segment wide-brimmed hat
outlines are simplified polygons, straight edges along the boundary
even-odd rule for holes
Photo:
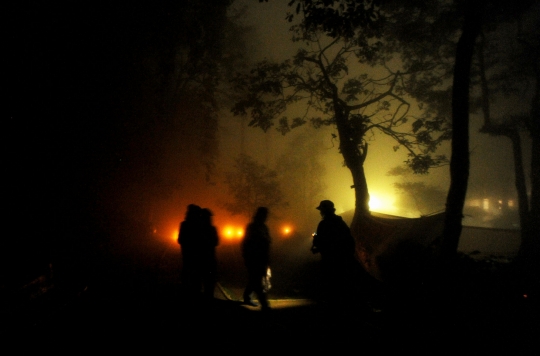
[[[323,202],[322,200],[317,208],[316,206],[316,209],[325,211],[329,210],[334,209],[334,204],[332,201],[328,200],[323,200]]]

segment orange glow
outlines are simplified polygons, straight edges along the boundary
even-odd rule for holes
[[[179,234],[178,230],[174,230],[171,236],[172,239],[176,244],[178,240],[178,232]]]
[[[223,228],[222,233],[223,237],[227,240],[237,240],[241,239],[244,235],[244,231],[243,228],[231,226],[229,225]]]
[[[286,225],[282,227],[281,231],[284,237],[285,236],[290,236],[292,232],[292,228],[290,226]]]

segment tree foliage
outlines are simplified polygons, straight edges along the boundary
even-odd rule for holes
[[[12,31],[7,49],[10,71],[8,75],[10,123],[5,132],[13,132],[15,141],[26,142],[23,149],[11,156],[9,164],[17,174],[12,176],[14,187],[26,181],[19,177],[35,176],[36,171],[41,173],[32,185],[21,187],[34,201],[47,202],[47,209],[41,206],[25,207],[13,211],[36,210],[49,212],[51,216],[27,212],[20,215],[23,222],[29,215],[44,216],[39,227],[64,215],[66,220],[91,219],[93,214],[122,212],[140,221],[162,215],[150,209],[173,203],[171,198],[189,185],[190,174],[203,176],[196,182],[204,182],[212,173],[218,154],[218,111],[220,103],[218,91],[228,71],[223,70],[226,61],[229,67],[242,56],[240,46],[224,51],[232,27],[239,27],[227,13],[231,0],[200,1],[196,0],[158,0],[151,2],[136,2],[128,5],[116,1],[88,6],[81,3],[21,3],[9,8],[9,17],[31,24]],[[28,200],[14,193],[9,199],[18,204]],[[236,44],[243,41],[237,30],[234,34]],[[189,165],[192,170],[180,170],[183,165]]]
[[[311,1],[293,0],[290,5],[296,4],[296,16],[305,16],[302,23],[309,29],[317,28],[336,40],[341,36],[355,40],[361,38],[365,54],[363,59],[370,63],[387,64],[397,53],[403,64],[402,73],[416,72],[421,67],[420,75],[411,75],[410,84],[417,83],[414,97],[421,102],[426,101],[431,103],[431,109],[440,112],[451,112],[452,139],[451,143],[452,157],[450,164],[450,174],[451,182],[446,204],[446,217],[442,248],[445,257],[452,257],[456,252],[461,231],[461,223],[469,173],[469,131],[470,97],[472,60],[477,40],[482,30],[492,29],[518,16],[528,9],[538,5],[534,0],[516,3],[496,0],[475,1],[445,0],[431,2],[419,1],[393,1],[315,0]],[[533,152],[533,177],[540,175],[535,167],[540,166]],[[532,206],[537,207],[536,198],[539,190],[534,187]],[[532,99],[532,107],[537,109],[540,101],[536,95]],[[508,73],[519,71],[519,66],[514,66]],[[323,15],[326,11],[330,20],[326,21]],[[356,6],[357,12],[347,11]],[[451,98],[451,108],[446,105]],[[537,127],[534,119],[531,127]],[[512,86],[500,87],[508,90]],[[533,55],[530,60],[536,62]],[[378,15],[371,16],[372,11]]]
[[[450,163],[451,182],[446,205],[447,209],[442,249],[446,257],[455,254],[461,230],[461,221],[469,170],[468,142],[469,138],[468,132],[470,65],[475,40],[479,31],[482,4],[475,2],[446,1],[434,2],[413,1],[409,2],[393,1],[377,1],[379,17],[364,17],[371,20],[351,32],[340,32],[340,29],[348,28],[357,15],[345,12],[348,4],[360,3],[364,5],[373,3],[368,0],[363,1],[345,0],[327,0],[304,1],[298,0],[300,12],[305,3],[304,16],[310,16],[309,9],[324,8],[337,11],[341,22],[331,22],[337,31],[322,27],[323,31],[336,40],[340,34],[346,33],[349,39],[355,39],[363,46],[364,60],[371,64],[376,63],[386,65],[391,61],[394,53],[401,54],[403,68],[401,73],[413,74],[410,83],[418,83],[416,90],[411,90],[410,94],[417,92],[417,99],[422,103],[427,97],[443,98],[431,103],[434,111],[441,108],[435,102],[444,103],[445,99],[451,99],[452,129],[452,159]],[[369,209],[364,205],[359,204],[359,200],[367,199],[367,186],[359,186],[356,182],[364,184],[354,176],[363,176],[363,169],[356,170],[349,163],[356,189],[366,193],[356,197],[357,205],[352,225],[353,231],[360,231],[360,222],[363,212]],[[347,163],[347,151],[356,152],[357,146],[341,150]],[[440,41],[450,41],[448,46]],[[360,13],[366,7],[359,6]],[[449,26],[432,25],[441,23]],[[415,77],[415,71],[422,74]],[[342,136],[339,143],[344,144]],[[431,36],[434,32],[439,36]]]
[[[227,186],[231,200],[223,203],[224,208],[234,215],[238,214],[250,218],[257,207],[264,206],[270,209],[285,204],[283,194],[278,179],[278,175],[276,171],[258,163],[248,155],[242,154],[236,158],[234,165],[234,169],[226,173],[225,183]]]
[[[308,21],[309,15],[304,14],[304,22],[291,28],[293,41],[300,47],[294,57],[279,63],[266,60],[258,63],[249,73],[239,74],[234,81],[236,91],[244,94],[231,109],[235,115],[246,115],[250,117],[249,125],[266,131],[273,126],[284,135],[297,127],[309,123],[314,127],[331,126],[336,129],[340,152],[344,158],[345,165],[351,170],[355,192],[357,210],[362,214],[369,214],[369,195],[363,167],[368,151],[368,140],[374,132],[378,131],[393,138],[396,142],[394,149],[406,149],[409,158],[407,162],[417,173],[426,173],[430,167],[447,163],[446,156],[434,153],[443,141],[449,138],[448,121],[443,112],[436,110],[448,95],[426,94],[431,88],[435,93],[440,81],[426,75],[432,68],[424,66],[404,68],[401,62],[381,49],[385,44],[378,31],[355,31],[353,38],[348,31],[328,32],[327,23],[320,27]],[[303,6],[313,5],[317,2],[302,2]],[[355,20],[350,25],[356,27]]]
[[[515,187],[517,192],[522,241],[519,253],[520,260],[530,266],[537,262],[540,251],[540,243],[538,239],[540,208],[540,115],[540,43],[538,39],[540,35],[540,27],[538,19],[540,15],[540,7],[537,3],[530,6],[526,3],[519,8],[518,15],[505,13],[498,16],[503,19],[485,26],[478,44],[475,65],[475,83],[479,89],[473,108],[481,110],[484,119],[481,133],[508,138],[511,144],[514,160]],[[530,162],[524,161],[530,150],[525,142],[531,140]],[[507,107],[503,110],[493,110],[504,101]],[[520,103],[517,105],[509,105],[509,103]],[[529,180],[526,172],[530,171]],[[501,38],[507,39],[501,42]]]
[[[105,221],[124,214],[146,226],[148,218],[162,215],[151,211],[152,206],[162,207],[164,198],[170,199],[186,181],[186,175],[196,170],[180,170],[185,165],[209,171],[217,155],[216,89],[223,78],[222,63],[234,56],[224,56],[223,47],[230,19],[226,13],[231,0],[196,1],[157,0],[129,3],[118,1],[92,3],[59,1],[51,2],[20,2],[8,7],[6,17],[24,26],[13,26],[7,40],[6,56],[10,70],[7,76],[9,121],[5,132],[9,132],[12,142],[25,142],[9,153],[7,167],[15,173],[9,176],[12,193],[7,197],[13,216],[8,219],[20,227],[28,222],[28,216],[34,216],[32,226],[44,232],[28,245],[47,247],[40,250],[47,253],[57,247],[60,255],[75,241],[95,241],[95,233],[87,228],[105,229],[112,234]],[[54,222],[60,219],[64,228],[59,230]],[[25,255],[29,253],[26,247],[19,252]],[[241,37],[236,35],[235,42],[241,42]],[[18,248],[3,248],[15,252]]]
[[[463,208],[468,181],[469,169],[469,153],[468,142],[469,138],[470,88],[476,83],[471,76],[473,57],[477,51],[475,47],[481,32],[501,26],[509,20],[514,19],[528,9],[535,1],[525,1],[518,4],[504,1],[478,1],[474,2],[441,0],[436,2],[413,1],[405,3],[397,1],[385,1],[383,7],[398,15],[399,21],[392,22],[404,31],[396,31],[395,40],[401,51],[408,51],[414,55],[408,57],[412,59],[408,64],[414,66],[418,63],[434,64],[434,68],[439,67],[452,76],[452,159],[450,168],[451,182],[446,204],[446,219],[442,249],[445,256],[451,257],[457,249],[461,228],[461,221],[463,217]],[[510,44],[497,38],[504,48]],[[445,63],[452,64],[444,70]],[[415,23],[415,17],[422,20]],[[423,33],[428,36],[416,36]],[[488,107],[484,105],[484,111]]]
[[[308,31],[322,31],[332,37],[342,37],[351,38],[355,36],[359,29],[368,30],[375,28],[383,19],[379,15],[379,7],[382,1],[380,0],[365,0],[360,1],[350,0],[290,0],[289,5],[295,8],[294,13],[287,13],[287,20],[292,21],[294,14],[299,15],[301,12],[303,16],[303,23]]]

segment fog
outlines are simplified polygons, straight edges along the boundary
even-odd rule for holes
[[[482,116],[474,113],[471,117],[471,167],[467,202],[477,199],[508,200],[516,200],[513,172],[513,161],[511,144],[508,139],[478,133],[482,125]],[[407,159],[405,150],[394,152],[392,139],[377,132],[369,140],[370,150],[365,163],[365,169],[369,190],[372,200],[370,206],[373,211],[412,218],[444,210],[444,201],[433,211],[420,211],[399,205],[394,184],[401,178],[388,176],[390,169],[403,163]],[[254,59],[282,60],[293,55],[296,47],[290,41],[290,24],[284,18],[284,14],[291,11],[284,2],[273,2],[257,4],[248,2],[248,11],[245,20],[248,25],[253,27],[255,40],[251,45],[255,54]],[[343,158],[338,150],[338,142],[332,139],[331,133],[337,134],[335,130],[327,127],[320,135],[325,152],[321,159],[326,172],[324,177],[326,188],[321,194],[321,198],[334,200],[338,214],[354,209],[354,192],[351,188],[352,180],[349,170],[343,165]],[[285,137],[272,130],[266,133],[256,128],[233,129],[239,122],[239,118],[225,118],[230,123],[222,129],[221,138],[224,150],[228,152],[241,152],[239,132],[245,135],[246,151],[254,154],[262,162],[271,166],[276,160],[282,147],[294,139],[294,132]],[[449,166],[432,169],[427,176],[416,176],[411,179],[435,186],[446,192],[449,185]],[[516,103],[510,103],[500,100],[500,104],[495,106],[499,116],[518,112]],[[468,214],[463,224],[473,226],[490,226]],[[438,153],[449,155],[449,143],[439,149]],[[507,224],[506,228],[516,228],[517,214],[512,224]],[[313,128],[303,127],[296,129],[313,133]],[[529,153],[525,153],[524,161],[529,162]],[[526,136],[525,147],[529,147]]]
[[[176,247],[177,228],[184,216],[186,206],[191,203],[210,208],[214,213],[214,221],[227,244],[225,228],[241,228],[248,222],[249,216],[233,215],[222,206],[231,199],[224,180],[239,154],[247,154],[269,169],[278,170],[282,155],[305,142],[316,143],[299,158],[302,162],[314,157],[323,169],[305,178],[305,182],[320,180],[323,184],[301,211],[295,208],[287,195],[283,199],[290,204],[271,209],[272,233],[279,239],[281,226],[288,223],[293,229],[291,236],[308,240],[320,217],[315,207],[319,200],[330,199],[335,203],[338,214],[350,217],[355,204],[350,172],[343,164],[334,127],[318,129],[305,125],[284,136],[271,127],[265,134],[260,128],[248,127],[246,120],[231,114],[231,101],[224,100],[215,117],[206,117],[203,108],[192,105],[194,98],[188,95],[174,99],[176,115],[160,115],[160,102],[165,100],[162,87],[177,79],[161,77],[159,51],[168,44],[153,42],[153,26],[160,21],[160,10],[150,12],[155,18],[145,23],[142,9],[134,10],[132,19],[119,8],[106,12],[102,9],[52,8],[31,10],[21,7],[14,10],[14,16],[27,18],[28,27],[15,29],[11,41],[10,107],[8,127],[5,132],[9,137],[7,169],[8,175],[7,194],[9,228],[18,249],[53,250],[49,245],[75,244],[79,241],[102,246],[111,235],[139,229],[149,233],[155,239]],[[515,201],[511,146],[508,140],[478,133],[481,123],[480,115],[471,115],[471,168],[467,205],[487,199]],[[258,2],[245,0],[236,2],[237,8],[247,5],[247,13],[242,18],[246,27],[247,62],[251,63],[266,58],[279,61],[294,54],[295,47],[291,42],[286,13],[290,10],[283,1]],[[393,151],[391,139],[380,134],[369,136],[369,152],[365,164],[372,211],[411,218],[444,210],[444,200],[430,211],[420,211],[400,201],[394,186],[401,178],[388,175],[389,170],[403,163],[407,159],[405,150]],[[431,171],[428,175],[411,177],[446,192],[449,184],[449,169],[445,166]],[[467,215],[463,224],[492,227],[489,214],[483,218]],[[514,113],[517,105],[500,100],[498,113]],[[501,228],[516,228],[516,215]],[[448,154],[450,148],[445,144],[439,152]],[[206,130],[204,125],[218,127],[216,131]],[[287,191],[298,189],[289,185]],[[531,154],[526,152],[525,163]],[[55,21],[46,21],[47,15]]]
[[[286,17],[289,1],[219,0],[156,0],[121,2],[18,1],[7,6],[7,22],[3,134],[4,232],[0,241],[0,322],[5,341],[26,339],[28,345],[52,345],[72,350],[74,345],[153,349],[205,348],[210,352],[237,349],[239,343],[305,350],[371,348],[379,350],[396,345],[435,350],[442,345],[496,347],[505,342],[515,350],[519,345],[529,349],[537,329],[538,261],[535,248],[530,248],[532,260],[514,258],[524,245],[518,219],[512,148],[508,139],[479,132],[484,122],[480,108],[470,115],[470,176],[456,261],[435,256],[431,239],[444,229],[443,214],[427,216],[444,210],[449,184],[449,165],[432,169],[422,176],[400,169],[408,158],[406,149],[394,149],[395,141],[376,131],[365,136],[369,149],[364,166],[374,224],[357,239],[356,260],[343,258],[343,269],[326,269],[320,253],[311,253],[312,237],[321,218],[316,206],[325,198],[334,201],[337,212],[350,227],[356,204],[352,176],[339,149],[338,132],[332,125],[315,128],[309,122],[282,135],[277,121],[265,131],[231,110],[249,85],[233,81],[260,60],[282,61],[296,53]],[[193,298],[182,249],[176,241],[189,203],[210,209],[220,239],[208,274],[217,281],[212,298]],[[240,246],[246,226],[258,205],[269,206],[271,288],[268,293],[272,312],[245,304],[244,295],[249,276]],[[491,107],[494,123],[516,114],[529,114],[536,81],[511,61],[501,66],[512,71],[506,91],[494,93]],[[369,109],[351,118],[350,132],[363,132],[364,119],[379,109]],[[525,175],[530,178],[531,147],[526,132],[523,136]],[[488,43],[506,48],[517,40],[504,41],[502,33],[491,33]],[[291,108],[290,118],[307,111],[302,104]],[[362,73],[368,65],[360,61],[349,72]],[[478,82],[473,82],[474,108],[478,108]],[[450,155],[448,141],[435,153]],[[414,115],[423,109],[411,104]],[[330,275],[340,284],[329,285]],[[442,59],[451,61],[453,51]]]

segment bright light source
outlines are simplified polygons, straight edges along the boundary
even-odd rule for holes
[[[233,234],[233,230],[232,227],[225,227],[223,231],[223,235],[227,238],[232,238]]]
[[[178,242],[178,232],[179,234],[178,230],[174,230],[171,236],[171,237],[174,242]]]
[[[380,199],[377,197],[373,195],[370,195],[369,206],[370,210],[379,210],[383,205]]]
[[[394,201],[394,197],[389,195],[381,194],[376,194],[370,193],[370,197],[369,206],[370,210],[379,212],[384,213],[391,214],[395,212]]]
[[[292,227],[288,225],[284,225],[286,226],[283,226],[281,230],[283,235],[285,236],[289,236],[292,232]]]
[[[228,225],[224,227],[222,231],[223,237],[227,240],[236,240],[240,239],[244,236],[244,232],[243,228],[236,227]]]

